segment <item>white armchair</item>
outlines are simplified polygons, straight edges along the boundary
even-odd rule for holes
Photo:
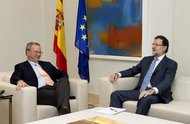
[[[23,124],[27,122],[38,120],[50,117],[57,116],[58,114],[56,107],[47,105],[37,105],[36,96],[36,88],[34,87],[30,87],[22,88],[24,89],[18,91],[16,90],[16,86],[12,84],[10,84],[10,77],[12,73],[13,72],[0,72],[0,89],[6,90],[4,91],[9,94],[13,94],[12,101],[12,120],[13,124]],[[83,110],[88,108],[88,100],[87,85],[87,81],[79,79],[74,79],[70,78],[69,81],[70,81],[71,95],[76,97],[76,99],[70,99],[71,112],[73,112]],[[2,107],[4,106],[0,106],[0,108]]]
[[[100,91],[99,91],[101,95],[99,97],[99,105],[103,107],[108,107],[110,103],[110,97],[112,92],[116,90],[127,90],[135,88],[136,85],[139,79],[139,77],[137,76],[135,77],[124,78],[120,78],[116,81],[118,82],[113,83],[113,84],[110,82],[108,77],[101,77],[100,79],[100,83],[99,85]]]

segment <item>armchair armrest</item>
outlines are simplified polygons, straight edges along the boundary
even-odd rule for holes
[[[11,71],[6,71],[8,72],[0,72],[0,81],[2,81],[11,82],[9,80],[12,73]]]
[[[36,103],[36,88],[34,87],[26,87],[20,90],[16,90],[16,86],[7,82],[0,82],[0,85],[1,89],[5,90],[5,93],[14,95],[13,96],[12,99],[12,120],[13,124],[19,124],[36,120],[37,114]]]
[[[87,82],[86,80],[76,79],[70,78],[69,80],[70,82],[71,96],[75,96],[78,101],[79,107],[79,111],[82,110],[87,109],[88,107],[88,93],[87,86]]]
[[[100,88],[98,89],[100,89],[99,100],[99,105],[103,107],[108,107],[110,103],[110,96],[113,91],[118,90],[127,90],[135,88],[136,85],[138,81],[139,77],[135,77],[123,78],[119,78],[116,82],[112,83],[110,82],[108,77],[103,77],[101,78],[100,79],[100,85],[99,83]]]

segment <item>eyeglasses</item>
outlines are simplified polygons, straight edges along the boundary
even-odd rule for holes
[[[152,43],[152,46],[165,46],[162,44]]]
[[[33,52],[36,54],[43,54],[43,52],[41,51],[30,51]]]

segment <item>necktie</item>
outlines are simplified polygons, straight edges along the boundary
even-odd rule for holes
[[[41,76],[45,78],[45,81],[47,85],[53,86],[54,82],[48,74],[42,69],[40,65],[36,64],[36,65]]]
[[[145,76],[142,84],[140,88],[140,92],[144,91],[150,82],[150,81],[153,71],[154,68],[157,60],[159,59],[155,57],[150,66],[148,71]]]

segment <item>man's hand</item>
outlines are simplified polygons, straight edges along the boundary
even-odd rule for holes
[[[29,85],[25,84],[27,83],[22,80],[19,80],[17,83],[16,90],[20,90],[20,89],[25,87]]]
[[[150,89],[148,90],[142,91],[139,96],[139,100],[140,99],[143,97],[149,96],[150,95],[155,94],[155,93],[154,89]]]
[[[109,80],[112,84],[113,83],[119,78],[119,75],[116,73],[114,73],[109,76]]]

